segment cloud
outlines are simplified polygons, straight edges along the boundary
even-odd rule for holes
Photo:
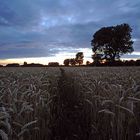
[[[124,23],[130,24],[133,29],[133,33],[132,36],[135,41],[134,46],[135,51],[140,51],[139,47],[140,45],[140,22],[139,18],[140,12],[140,1],[138,0],[133,1],[129,0],[116,0],[118,1],[110,0],[75,0],[70,1],[66,0],[23,0],[25,1],[13,0],[11,3],[11,0],[0,0],[0,59],[9,58],[32,57],[47,57],[54,56],[61,53],[66,47],[65,53],[67,53],[71,50],[75,51],[75,49],[83,48],[87,48],[91,49],[90,42],[94,33],[99,29],[104,26],[109,26]],[[52,48],[59,48],[54,50],[52,52]]]

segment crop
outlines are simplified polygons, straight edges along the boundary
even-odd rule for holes
[[[69,68],[1,68],[0,71],[0,139],[5,140],[126,140],[139,139],[140,135],[140,84],[140,67],[116,67],[97,68],[93,67],[87,68],[77,68],[71,67]]]

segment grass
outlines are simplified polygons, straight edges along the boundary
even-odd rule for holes
[[[140,104],[140,67],[119,67],[93,68],[89,67],[90,68],[25,68],[1,68],[0,71],[0,139],[5,140],[71,140],[133,140],[131,139],[137,140],[140,136],[140,110],[139,112]]]

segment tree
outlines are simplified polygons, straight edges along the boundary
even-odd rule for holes
[[[71,58],[69,62],[72,66],[75,66],[76,65],[76,61],[75,58]]]
[[[86,64],[87,66],[90,65],[90,61],[86,61]]]
[[[93,61],[94,60],[93,64],[96,66],[100,64],[102,60],[102,54],[99,54],[95,52],[92,56]]]
[[[27,62],[24,62],[23,66],[24,64],[24,66],[28,65]]]
[[[64,63],[65,66],[69,66],[70,62],[70,59],[65,59],[63,63]]]
[[[82,65],[83,63],[83,59],[84,57],[83,52],[79,52],[77,53],[75,58],[65,59],[63,62],[64,65],[67,66],[72,65],[70,66],[75,66],[77,64]]]
[[[48,66],[55,67],[59,66],[59,63],[57,62],[50,62],[49,61]]]
[[[17,63],[13,63],[11,64],[7,64],[6,67],[19,67],[21,65]]]
[[[75,58],[71,58],[69,59],[65,59],[63,63],[65,66],[69,66],[69,65],[73,66],[77,65],[75,64],[77,63]]]
[[[76,55],[76,59],[75,57],[76,63],[78,63],[80,65],[84,64],[83,63],[83,59],[84,57],[83,52],[78,52]]]
[[[98,58],[99,60],[114,61],[117,59],[119,59],[121,55],[128,53],[132,53],[134,51],[133,48],[133,41],[131,39],[131,34],[132,30],[130,26],[129,25],[124,23],[124,24],[119,25],[115,26],[108,27],[104,27],[99,30],[93,35],[93,40],[92,38],[91,45],[93,46],[92,50],[94,54],[92,58],[93,58],[93,61],[95,57],[96,59]],[[97,56],[99,57],[96,57]]]

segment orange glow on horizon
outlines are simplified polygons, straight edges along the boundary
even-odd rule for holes
[[[84,63],[85,65],[87,60],[88,61],[92,62],[92,59],[90,58],[92,53],[92,50],[88,48],[80,48],[75,52],[69,52],[63,51],[65,52],[59,52],[53,56],[49,57],[39,57],[23,58],[18,58],[4,59],[0,59],[0,64],[5,65],[12,63],[16,63],[23,64],[25,62],[30,63],[28,64],[33,63],[38,63],[46,65],[50,62],[58,62],[59,64],[63,64],[63,61],[66,59],[75,58],[76,53],[79,52],[84,52]]]
[[[66,58],[51,57],[37,57],[39,58],[35,57],[37,58],[19,58],[9,59],[5,59],[1,60],[3,59],[0,60],[0,64],[5,66],[5,65],[13,63],[17,63],[21,65],[25,62],[29,63],[27,64],[34,63],[39,63],[45,65],[46,65],[50,62],[57,62],[62,65],[64,60],[67,58],[65,57]],[[87,60],[88,61],[92,62],[92,59],[88,58],[90,59],[86,59],[85,57],[84,62],[85,65]]]

